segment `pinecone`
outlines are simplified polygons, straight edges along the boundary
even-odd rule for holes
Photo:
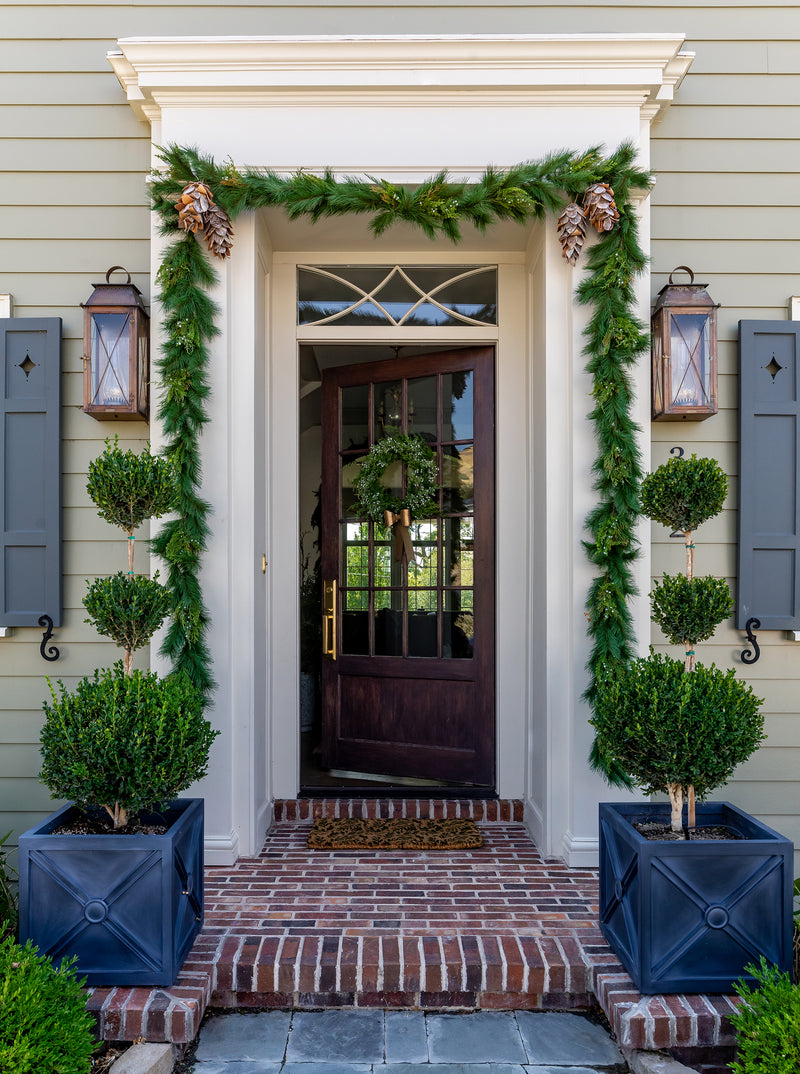
[[[205,239],[210,251],[214,256],[223,259],[229,256],[231,252],[233,231],[229,216],[223,209],[213,203],[203,216],[203,223],[205,235]]]
[[[557,225],[558,237],[562,247],[562,254],[573,266],[578,258],[585,240],[587,220],[584,212],[580,205],[573,202],[564,209],[558,218]]]
[[[619,213],[615,204],[613,189],[606,183],[594,183],[586,191],[583,198],[583,207],[588,219],[598,232],[610,231],[619,219]]]
[[[198,182],[194,182],[187,185],[183,190],[177,202],[179,217],[179,227],[195,234],[204,227],[203,216],[214,204],[212,194],[204,184]]]

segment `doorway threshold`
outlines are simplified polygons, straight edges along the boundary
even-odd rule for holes
[[[398,783],[374,784],[369,785],[353,783],[345,786],[304,786],[300,788],[298,800],[351,799],[359,800],[418,799],[421,791],[430,791],[429,795],[423,798],[424,801],[473,799],[480,800],[498,800],[499,797],[495,789],[460,786],[444,786],[440,784],[422,785],[418,782],[407,785]]]

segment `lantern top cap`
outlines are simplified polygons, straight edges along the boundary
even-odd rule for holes
[[[719,304],[714,302],[707,292],[707,283],[694,283],[694,272],[687,266],[677,266],[670,274],[668,283],[659,292],[653,310],[654,316],[661,309],[665,307],[682,307],[689,306],[713,309],[719,308]],[[675,282],[672,277],[678,272],[687,272],[690,278],[688,282]]]
[[[88,300],[80,305],[84,308],[98,306],[112,306],[135,307],[139,309],[146,315],[146,309],[142,300],[141,293],[137,286],[131,282],[131,277],[129,272],[121,266],[113,266],[107,270],[105,282],[96,282],[92,284],[94,291]],[[127,279],[125,283],[117,282],[111,282],[111,274],[120,271],[126,273]]]

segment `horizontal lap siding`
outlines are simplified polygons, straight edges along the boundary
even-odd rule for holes
[[[153,5],[111,2],[2,4],[3,39],[0,43],[0,292],[12,292],[17,315],[63,317],[65,624],[57,639],[63,654],[58,664],[44,665],[30,630],[0,641],[0,675],[4,675],[0,714],[0,741],[14,742],[15,777],[1,782],[0,827],[25,827],[43,806],[36,755],[44,672],[56,673],[69,682],[116,656],[84,623],[80,600],[87,576],[117,568],[124,550],[114,531],[94,518],[84,487],[86,466],[111,431],[136,445],[147,432],[144,425],[105,426],[81,414],[81,303],[108,266],[124,262],[149,301],[148,211],[144,178],[149,166],[149,131],[133,115],[104,57],[119,37],[148,35],[683,32],[696,59],[671,108],[653,133],[652,163],[658,178],[652,197],[652,257],[654,294],[676,264],[690,264],[721,306],[720,315],[720,414],[706,423],[653,426],[653,464],[665,461],[673,444],[718,458],[732,479],[726,512],[698,533],[697,569],[727,575],[735,584],[737,355],[736,330],[738,319],[783,318],[790,295],[800,293],[796,246],[800,223],[800,153],[795,135],[800,113],[800,8],[795,3],[707,5],[685,2],[635,4],[509,2],[493,4],[454,0],[425,3],[332,2],[267,4],[254,0],[169,0]],[[759,638],[764,656],[745,674],[765,700],[769,738],[760,756],[746,765],[725,793],[766,818],[784,818],[787,835],[800,836],[800,717],[800,647],[775,634]],[[742,636],[726,623],[702,654],[728,666],[745,645]],[[653,527],[654,573],[679,570],[682,555],[661,527]]]

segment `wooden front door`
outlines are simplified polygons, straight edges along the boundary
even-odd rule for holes
[[[321,560],[324,590],[335,594],[333,630],[326,630],[330,655],[323,658],[323,763],[326,768],[493,787],[495,766],[494,660],[494,350],[486,346],[332,369],[323,374],[323,450]],[[438,455],[440,516],[411,522],[415,563],[395,561],[392,531],[359,515],[351,487],[361,460],[375,440],[399,431],[420,435]],[[384,474],[385,484],[400,491],[406,477],[399,463]]]

